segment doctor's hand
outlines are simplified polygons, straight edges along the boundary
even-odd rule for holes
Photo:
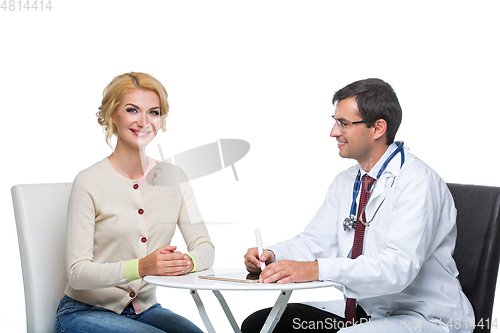
[[[193,264],[190,257],[178,251],[174,251],[178,248],[175,246],[168,245],[157,249],[145,257],[139,260],[139,274],[142,278],[147,275],[168,275],[168,276],[185,274],[189,272],[193,269]]]
[[[262,283],[271,283],[277,281],[278,284],[284,284],[292,282],[304,282],[317,281],[319,278],[319,267],[317,261],[302,261],[284,260],[280,260],[269,265],[261,272],[259,282]]]
[[[253,273],[257,273],[261,272],[261,267],[260,263],[261,261],[268,265],[275,261],[275,256],[273,252],[269,250],[264,249],[259,262],[257,246],[252,248],[249,248],[247,252],[244,256],[245,260],[245,265],[248,272]]]

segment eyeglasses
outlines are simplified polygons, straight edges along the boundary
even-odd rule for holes
[[[335,116],[332,115],[332,120],[334,125],[336,124],[338,125],[341,132],[346,132],[346,126],[349,125],[357,124],[362,123],[367,123],[374,122],[371,120],[365,120],[350,122],[341,121],[336,119]]]

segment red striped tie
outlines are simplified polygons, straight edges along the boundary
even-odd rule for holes
[[[359,203],[358,214],[355,226],[355,232],[353,245],[351,255],[351,259],[355,259],[362,254],[364,237],[365,229],[365,225],[359,222],[360,220],[360,214],[363,210],[362,219],[366,224],[366,218],[364,210],[370,196],[370,192],[369,191],[375,180],[375,179],[365,174],[362,178],[362,186]],[[346,299],[345,316],[346,326],[352,326],[357,321],[356,304],[356,299],[348,298]]]

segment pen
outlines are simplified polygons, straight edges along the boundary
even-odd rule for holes
[[[255,228],[255,233],[257,245],[259,259],[261,266],[261,270],[265,269],[264,268],[264,264],[261,260],[260,262],[260,257],[263,253],[263,248],[262,243],[261,236],[259,228]]]

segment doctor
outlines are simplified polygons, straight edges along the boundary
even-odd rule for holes
[[[260,273],[260,283],[285,283],[324,280],[336,282],[345,299],[324,304],[289,304],[273,332],[319,331],[334,332],[356,327],[356,332],[374,331],[379,332],[471,332],[474,319],[472,307],[461,289],[456,266],[452,256],[456,238],[456,211],[452,197],[445,183],[436,172],[409,152],[402,142],[393,142],[402,118],[401,108],[392,86],[379,79],[367,79],[352,83],[335,93],[333,101],[335,107],[334,124],[330,136],[337,139],[340,157],[355,159],[357,164],[338,175],[328,189],[324,202],[305,230],[293,238],[267,248],[259,259],[256,248],[250,248],[245,255],[245,264],[248,272],[260,272],[260,261],[265,262],[267,267]],[[264,323],[270,310],[265,308],[249,316],[242,324],[242,332],[258,332]]]

